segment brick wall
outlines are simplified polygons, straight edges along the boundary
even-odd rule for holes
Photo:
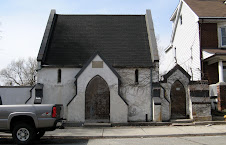
[[[218,82],[219,82],[218,71],[218,64],[216,63],[209,65],[208,64],[206,61],[203,65],[203,71],[204,75],[203,80],[208,80],[209,84],[214,84]]]
[[[201,48],[218,48],[218,41],[217,28],[217,24],[215,23],[202,23],[201,25],[200,23],[201,33]]]
[[[218,98],[218,102],[217,106],[219,111],[221,111],[225,109],[226,109],[226,85],[219,85],[218,87],[217,85]]]

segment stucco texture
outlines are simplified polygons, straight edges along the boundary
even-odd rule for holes
[[[181,71],[177,69],[171,76],[167,78],[166,83],[164,83],[160,84],[164,87],[166,95],[165,94],[166,99],[164,97],[160,97],[162,98],[162,119],[163,121],[167,121],[171,119],[171,103],[166,100],[170,100],[169,101],[171,100],[170,95],[171,91],[171,87],[176,80],[180,81],[183,85],[185,89],[186,95],[186,115],[190,117],[192,120],[192,106],[191,99],[188,93],[188,86],[190,81]]]
[[[103,66],[103,68],[92,68],[92,64],[91,62],[77,79],[77,94],[68,107],[68,119],[69,121],[80,122],[85,122],[85,94],[86,88],[88,84],[91,79],[98,75],[104,79],[108,85],[110,90],[110,122],[113,123],[120,123],[127,122],[128,120],[128,107],[127,105],[119,95],[118,92],[118,78],[106,64],[104,61]],[[92,60],[95,61],[103,61],[98,55]]]
[[[150,120],[152,115],[151,110],[151,103],[150,74],[150,69],[148,68],[141,68],[137,69],[138,71],[138,83],[135,82],[135,68],[125,68],[121,69],[117,69],[117,72],[120,74],[122,83],[120,88],[122,96],[125,97],[126,100],[129,105],[129,113],[128,115],[129,121],[146,121],[146,113],[149,121]]]

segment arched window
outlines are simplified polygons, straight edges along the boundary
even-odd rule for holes
[[[137,68],[135,71],[135,84],[138,84],[139,82],[139,73]]]
[[[61,83],[61,69],[58,69],[58,81],[56,82]]]

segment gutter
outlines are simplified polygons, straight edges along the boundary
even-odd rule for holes
[[[199,19],[226,19],[226,17],[199,17]]]

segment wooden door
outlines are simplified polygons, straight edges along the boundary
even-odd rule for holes
[[[175,81],[171,88],[171,95],[170,93],[171,99],[171,118],[176,119],[182,118],[180,119],[186,118],[186,93],[184,87],[182,83],[178,81]]]
[[[88,84],[86,89],[85,96],[85,116],[86,122],[109,122],[110,118],[110,91],[108,85],[105,80],[101,77],[99,76],[95,76]]]

